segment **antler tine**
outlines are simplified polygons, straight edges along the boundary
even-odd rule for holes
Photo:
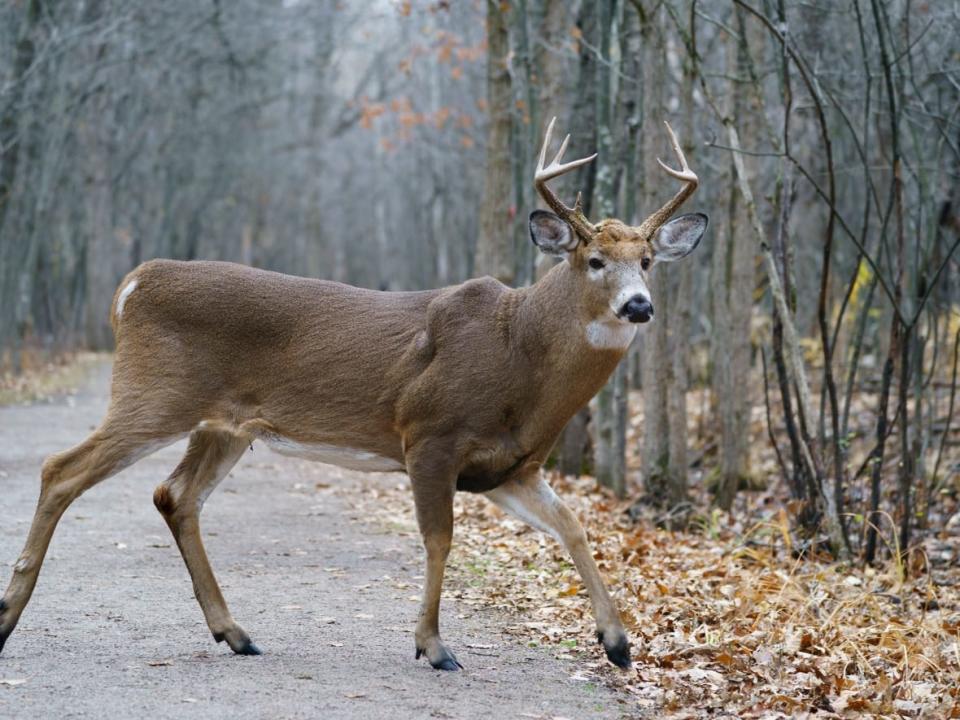
[[[544,168],[544,164],[545,162],[547,149],[551,138],[553,129],[557,117],[553,117],[547,127],[539,155],[539,159],[536,171],[539,174]]]
[[[547,185],[547,181],[576,169],[593,161],[597,156],[596,154],[566,163],[561,162],[570,138],[569,134],[565,137],[558,151],[551,162],[545,166],[546,156],[556,119],[555,116],[550,122],[546,130],[535,175],[535,187],[540,195],[556,214],[569,224],[585,242],[589,242],[596,236],[596,228],[584,215],[581,208],[579,193],[577,202],[574,208],[569,208],[560,201]]]
[[[668,220],[673,214],[693,193],[699,185],[699,180],[697,176],[690,168],[676,136],[668,122],[664,121],[665,126],[669,136],[672,148],[681,167],[680,171],[673,169],[657,158],[658,164],[671,176],[685,183],[672,199],[646,219],[638,228],[638,232],[643,238],[648,238]]]
[[[675,171],[658,158],[657,159],[658,164],[671,176],[684,181],[691,182],[698,182],[697,176],[690,168],[681,147],[675,134],[668,122],[663,121],[670,138],[671,144],[675,154],[681,165],[681,171]]]

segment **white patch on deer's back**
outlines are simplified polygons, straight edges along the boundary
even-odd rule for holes
[[[118,297],[116,307],[116,315],[117,319],[120,319],[126,302],[130,295],[135,289],[137,285],[137,280],[133,279],[123,288]]]
[[[301,443],[282,436],[272,434],[259,436],[270,449],[282,455],[292,456],[342,467],[349,469],[376,472],[404,471],[405,466],[397,461],[371,452],[353,448],[317,443]]]
[[[634,339],[637,329],[637,325],[619,320],[593,320],[586,327],[586,337],[589,344],[593,347],[599,349],[626,349]]]

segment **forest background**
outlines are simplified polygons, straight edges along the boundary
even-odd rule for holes
[[[853,567],[894,568],[899,582],[957,568],[960,426],[955,416],[960,323],[960,6],[953,0],[722,0],[300,1],[13,0],[0,6],[0,361],[7,385],[80,349],[110,350],[109,302],[121,277],[151,257],[221,259],[380,289],[403,290],[443,286],[488,273],[511,285],[531,284],[550,266],[529,241],[526,218],[538,203],[531,180],[548,119],[571,133],[570,158],[599,152],[597,161],[554,183],[565,199],[582,190],[586,216],[637,222],[676,190],[655,159],[672,157],[661,121],[669,119],[702,183],[688,209],[709,212],[712,227],[692,259],[653,272],[657,313],[605,389],[566,429],[553,459],[562,474],[595,477],[611,499],[604,505],[616,522],[734,534],[741,546]]]

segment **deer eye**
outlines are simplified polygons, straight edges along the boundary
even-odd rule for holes
[[[648,270],[651,264],[651,259],[648,257],[644,257],[641,261],[641,266],[643,270]]]
[[[589,267],[595,270],[599,270],[604,268],[605,264],[603,260],[599,258],[595,257],[589,259],[588,263]]]

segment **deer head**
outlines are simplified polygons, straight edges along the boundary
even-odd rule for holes
[[[565,257],[578,279],[582,298],[593,319],[630,323],[647,322],[653,317],[654,310],[647,283],[647,274],[656,262],[671,262],[689,255],[698,245],[708,224],[708,217],[701,213],[684,214],[670,221],[671,216],[698,187],[698,177],[689,167],[672,128],[665,124],[681,170],[674,170],[658,159],[660,166],[671,176],[684,184],[671,200],[649,216],[638,226],[630,226],[617,219],[605,219],[594,225],[583,214],[579,192],[573,208],[568,207],[548,188],[547,181],[591,162],[596,155],[565,163],[561,162],[569,140],[567,135],[553,160],[545,165],[547,151],[556,117],[547,128],[535,176],[535,188],[553,212],[538,210],[531,213],[529,221],[531,238],[543,253]]]

